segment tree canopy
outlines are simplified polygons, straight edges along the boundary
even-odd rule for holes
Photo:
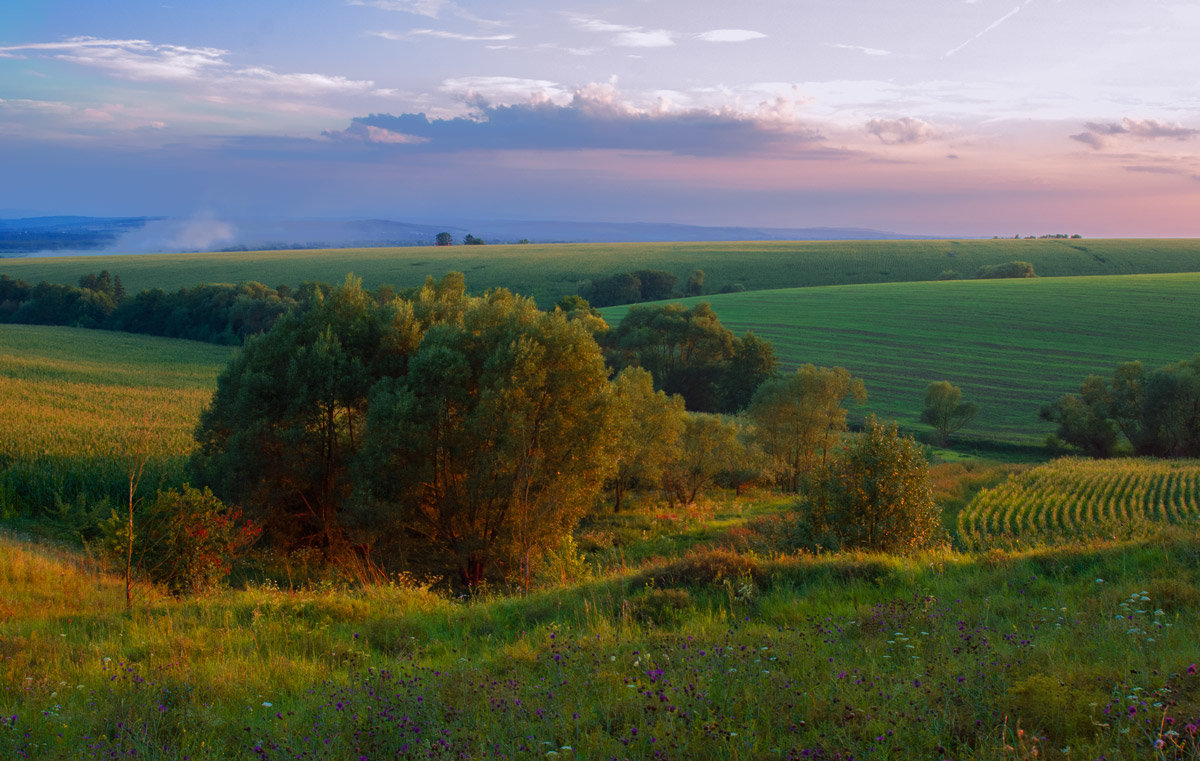
[[[466,303],[460,321],[431,326],[411,360],[409,372],[382,380],[371,392],[364,451],[359,471],[368,523],[387,528],[380,534],[418,540],[411,561],[433,549],[433,571],[452,571],[463,584],[474,588],[494,572],[519,570],[526,580],[539,550],[569,531],[593,502],[607,472],[604,452],[609,436],[610,402],[603,359],[587,328],[560,313],[540,313],[532,301],[501,290]]]
[[[1179,361],[1148,372],[1140,362],[1127,362],[1116,367],[1110,380],[1096,374],[1089,376],[1082,383],[1078,394],[1068,394],[1041,409],[1041,418],[1058,424],[1056,437],[1094,457],[1109,457],[1124,445],[1138,455],[1166,457],[1200,457],[1200,354],[1189,360]]]
[[[966,426],[978,413],[978,405],[962,401],[962,392],[960,388],[951,384],[947,381],[937,381],[928,385],[925,396],[925,405],[920,417],[921,421],[932,426],[938,434],[940,442],[944,447],[948,442],[950,435]]]
[[[677,394],[683,397],[687,410],[708,412],[732,412],[745,406],[760,383],[775,372],[777,364],[772,345],[748,333],[740,339],[722,324],[708,303],[700,303],[690,307],[680,304],[632,307],[615,330],[610,331],[605,340],[611,362],[617,369],[636,365],[649,371],[657,388],[669,394]]]
[[[808,517],[817,533],[831,533],[842,547],[865,549],[878,552],[911,552],[925,547],[939,539],[942,533],[940,518],[934,501],[927,463],[918,444],[910,437],[900,435],[894,423],[885,424],[869,415],[862,430],[824,472],[818,495]]]
[[[813,474],[827,461],[829,453],[838,442],[840,433],[846,429],[846,411],[843,405],[849,400],[861,403],[866,401],[865,385],[842,367],[826,368],[805,364],[790,375],[769,380],[762,384],[754,394],[746,413],[757,427],[757,438],[762,447],[776,462],[786,488],[794,492],[799,490],[805,474]]]

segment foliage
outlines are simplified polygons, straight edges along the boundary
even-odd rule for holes
[[[193,462],[204,482],[214,485],[222,498],[248,506],[273,540],[286,547],[317,546],[335,554],[345,546],[339,516],[352,489],[349,467],[362,441],[368,393],[377,379],[403,373],[425,325],[434,319],[452,319],[462,295],[462,276],[427,285],[415,302],[376,303],[353,277],[305,312],[288,315],[271,332],[249,342],[220,376],[211,406],[202,414],[196,435],[199,446]]]
[[[435,237],[435,245],[440,246],[453,246],[453,236],[448,232],[440,232]]]
[[[1000,264],[984,265],[978,269],[975,277],[979,279],[1012,278],[1029,278],[1036,277],[1033,265],[1026,261],[1013,261]]]
[[[1014,476],[996,486],[982,490],[958,516],[958,536],[970,548],[980,550],[1000,546],[1038,546],[1069,537],[1107,539],[1149,535],[1164,523],[1194,525],[1200,518],[1200,461],[1116,458],[1104,461],[1065,457]]]
[[[960,388],[951,384],[947,381],[938,381],[930,384],[926,391],[924,408],[921,414],[921,421],[932,426],[938,434],[941,443],[944,447],[948,442],[950,435],[966,426],[978,414],[978,406],[969,402],[962,402],[962,393]]]
[[[824,368],[806,364],[797,369],[793,374],[765,382],[755,393],[746,412],[756,427],[755,437],[762,449],[775,460],[783,485],[792,492],[798,492],[805,478],[815,475],[825,464],[842,431],[846,430],[846,411],[843,405],[851,399],[861,404],[866,401],[865,385],[842,367]]]
[[[473,245],[484,245],[486,242],[481,238],[472,235],[468,233],[464,238],[464,245],[470,246]]]
[[[681,441],[686,419],[682,398],[655,391],[651,374],[642,368],[630,367],[621,371],[612,381],[613,419],[610,430],[612,469],[610,480],[615,500],[614,510],[620,511],[627,491],[637,486],[656,487],[661,481],[664,469],[668,464],[678,460],[681,454]]]
[[[233,565],[260,536],[260,527],[244,520],[240,508],[226,506],[208,489],[198,490],[185,483],[180,490],[159,490],[153,501],[136,513],[133,529],[134,565],[156,582],[162,584],[175,593],[192,593],[210,589],[228,576]],[[106,546],[114,556],[123,556],[127,545],[129,528],[124,516],[114,509],[101,527]]]
[[[836,537],[841,547],[865,549],[876,552],[908,553],[927,548],[942,539],[945,533],[934,501],[928,466],[920,447],[911,437],[900,436],[894,423],[883,424],[870,415],[865,422],[862,430],[835,460],[828,465],[814,494],[809,495],[804,518],[819,532],[827,532]]]
[[[1137,455],[1172,457],[1200,457],[1200,354],[1191,360],[1173,363],[1149,372],[1138,362],[1125,362],[1115,369],[1111,381],[1099,375],[1087,376],[1078,395],[1068,394],[1042,409],[1041,416],[1058,424],[1057,437],[1092,456],[1103,457],[1112,456],[1123,439]]]
[[[377,536],[403,538],[410,563],[428,563],[434,572],[454,575],[465,587],[476,588],[488,578],[509,576],[529,582],[532,566],[545,547],[573,527],[584,511],[591,507],[606,474],[605,449],[609,438],[610,402],[603,359],[586,326],[558,312],[542,313],[530,300],[495,290],[482,298],[464,302],[460,320],[430,326],[404,373],[382,379],[372,391],[359,476],[366,501],[361,518]]]
[[[619,273],[590,281],[582,287],[579,294],[597,307],[602,307],[646,301],[656,301],[671,298],[677,278],[673,273],[660,270],[641,269],[634,272]]]
[[[761,381],[773,374],[777,364],[772,345],[751,334],[738,338],[722,324],[708,303],[701,302],[689,308],[679,304],[631,307],[615,330],[605,336],[610,363],[619,369],[632,366],[643,367],[651,373],[656,387],[670,394],[680,394],[689,410],[705,412],[733,412],[746,403]]]
[[[159,288],[145,290],[129,298],[120,277],[103,270],[97,274],[85,274],[79,278],[79,286],[43,282],[35,286],[0,275],[0,322],[99,328],[228,344],[240,344],[249,336],[266,331],[288,310],[306,307],[306,302],[292,297],[290,289],[282,286],[275,290],[255,282],[245,282],[237,286],[226,284],[199,285],[168,293]],[[329,286],[310,285],[301,289],[301,295],[313,293]]]
[[[718,415],[703,413],[689,413],[685,419],[678,456],[664,465],[662,479],[663,489],[669,504],[689,505],[693,503],[706,491],[715,485],[719,477],[738,468],[744,460],[745,445],[738,435],[738,426]]]
[[[690,297],[700,296],[704,294],[705,288],[705,275],[704,271],[700,269],[695,269],[687,279],[684,290],[684,295]]]

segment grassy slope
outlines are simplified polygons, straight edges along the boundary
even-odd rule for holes
[[[0,538],[0,749],[4,757],[116,757],[217,759],[474,758],[545,758],[550,750],[579,759],[649,758],[656,749],[675,759],[793,759],[806,749],[853,753],[855,758],[1027,758],[1071,745],[1077,758],[1150,758],[1159,739],[1184,749],[1176,758],[1194,758],[1200,747],[1185,726],[1200,719],[1200,677],[1186,672],[1200,657],[1200,570],[1195,540],[1176,536],[1149,543],[1116,544],[1006,556],[929,555],[908,559],[854,555],[760,561],[753,576],[706,582],[704,559],[656,566],[523,598],[493,598],[462,604],[395,587],[293,593],[256,589],[177,601],[140,588],[132,614],[124,614],[120,583],[76,559]],[[429,754],[444,741],[454,752]]]
[[[259,281],[272,286],[312,280],[340,283],[351,270],[370,288],[387,282],[398,287],[419,285],[427,275],[439,277],[451,269],[464,272],[471,290],[500,286],[535,297],[545,306],[576,290],[581,281],[618,272],[647,268],[670,270],[683,281],[695,268],[704,269],[709,292],[738,282],[750,290],[837,284],[933,280],[948,269],[970,278],[980,266],[1020,259],[1033,263],[1039,275],[1051,276],[1200,271],[1200,240],[1007,240],[557,244],[435,248],[390,248],[11,259],[0,261],[0,273],[36,282],[42,280],[76,283],[81,275],[106,268],[121,277],[130,293],[155,286],[170,289],[207,282]]]
[[[210,400],[217,375],[227,362],[231,349],[195,342],[62,327],[0,325],[0,432],[0,482],[14,478],[33,491],[25,493],[43,505],[56,489],[69,498],[83,485],[99,480],[107,485],[94,494],[110,491],[120,480],[128,464],[139,426],[153,424],[154,430],[150,440],[151,470],[155,477],[178,471],[193,447],[192,434],[201,409]]]
[[[1074,390],[1089,373],[1109,374],[1118,362],[1137,359],[1153,368],[1200,352],[1200,274],[1101,277],[888,284],[766,291],[702,297],[711,303],[724,324],[739,332],[750,330],[771,341],[788,369],[803,363],[844,366],[865,380],[870,398],[866,409],[915,426],[927,383],[945,379],[963,388],[965,398],[979,404],[982,412],[968,431],[977,435],[1015,441],[1038,441],[1054,427],[1037,419],[1038,407]],[[603,309],[604,316],[615,325],[628,307]]]

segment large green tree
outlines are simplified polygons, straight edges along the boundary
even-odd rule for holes
[[[380,379],[404,374],[428,324],[454,321],[462,311],[463,276],[455,274],[417,290],[412,301],[396,300],[380,303],[351,276],[341,288],[307,289],[303,296],[310,305],[281,319],[270,332],[249,341],[220,376],[211,405],[203,412],[196,434],[198,446],[193,463],[200,477],[228,502],[243,505],[249,516],[261,522],[270,540],[285,547],[315,546],[332,555],[344,550],[346,544],[341,516],[353,489],[349,467],[362,443],[369,390]]]
[[[613,418],[611,429],[613,471],[610,480],[615,500],[615,511],[621,511],[625,494],[637,485],[658,487],[665,467],[680,457],[680,444],[686,417],[682,398],[654,390],[652,376],[643,368],[631,367],[623,370],[612,380]]]
[[[559,312],[543,313],[530,300],[497,290],[467,303],[459,322],[430,326],[411,360],[407,373],[382,380],[372,391],[364,449],[360,463],[363,521],[377,529],[376,536],[393,536],[418,548],[408,555],[411,564],[454,577],[473,589],[491,577],[527,578],[539,552],[569,531],[597,497],[606,474],[611,401],[602,357],[586,325]]]
[[[806,474],[815,474],[825,462],[845,429],[847,413],[844,405],[849,399],[861,403],[866,401],[865,385],[842,367],[826,368],[805,364],[790,375],[765,381],[756,391],[746,412],[756,427],[757,440],[764,451],[776,461],[784,486],[791,491],[798,492]]]
[[[944,446],[948,443],[950,435],[966,426],[978,413],[978,405],[962,401],[962,392],[960,388],[951,384],[947,381],[937,381],[928,385],[925,397],[925,405],[920,417],[921,421],[932,426],[938,434],[940,442]]]
[[[744,457],[745,445],[739,437],[739,426],[719,415],[706,413],[688,413],[686,417],[677,456],[664,465],[663,472],[663,489],[669,503],[687,505],[692,503],[707,490],[716,484],[718,478],[739,467]]]
[[[707,412],[733,412],[744,407],[760,382],[774,373],[777,363],[772,345],[750,333],[740,338],[722,324],[708,303],[700,303],[690,307],[676,303],[659,305],[631,307],[616,329],[610,331],[604,338],[611,363],[618,369],[631,366],[642,367],[650,372],[658,389],[682,396],[688,410]]]

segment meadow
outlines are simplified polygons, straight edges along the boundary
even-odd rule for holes
[[[958,516],[958,535],[966,546],[980,550],[993,547],[1050,545],[1065,540],[1127,537],[1154,532],[1162,522],[1200,528],[1200,462],[1193,460],[1118,459],[1100,460],[1065,458],[1042,465],[980,492]]]
[[[184,476],[185,463],[193,447],[192,434],[202,408],[210,401],[217,375],[230,358],[231,349],[202,343],[72,328],[7,325],[0,327],[0,455],[0,515],[9,516],[29,512],[28,507],[54,505],[56,495],[63,501],[59,511],[83,509],[73,503],[81,493],[88,502],[127,493],[129,468],[140,452],[148,457],[143,487],[151,493],[160,485],[177,484]]]
[[[400,288],[420,285],[428,275],[438,278],[450,271],[462,271],[473,292],[500,286],[535,298],[545,309],[590,279],[641,269],[659,269],[674,273],[681,284],[695,268],[705,271],[707,293],[737,285],[749,290],[848,284],[937,280],[949,271],[961,278],[972,278],[980,267],[1018,260],[1030,262],[1041,276],[1103,275],[1200,271],[1200,240],[1043,239],[1033,240],[1000,239],[943,241],[852,241],[548,244],[278,251],[214,253],[15,258],[0,260],[0,273],[35,283],[44,280],[75,285],[81,276],[105,269],[120,276],[129,293],[156,287],[170,290],[204,283],[256,281],[273,287],[282,283],[293,287],[304,281],[342,282],[348,271],[360,276],[368,289],[387,283]]]
[[[1200,346],[1200,274],[1103,276],[863,285],[722,294],[682,300],[685,305],[708,300],[724,325],[739,333],[749,330],[772,343],[785,370],[806,363],[843,366],[865,381],[869,397],[863,410],[896,420],[911,430],[923,430],[918,420],[927,384],[944,379],[963,389],[964,399],[978,404],[981,412],[962,437],[1039,444],[1055,427],[1038,420],[1038,410],[1063,394],[1075,392],[1088,373],[1109,375],[1118,363],[1137,359],[1150,368],[1191,357]],[[600,311],[614,325],[630,307],[611,307]]]
[[[711,549],[622,569],[522,597],[488,596],[452,601],[405,582],[358,587],[332,583],[289,592],[264,584],[179,601],[142,586],[126,614],[120,582],[71,554],[0,538],[0,751],[8,758],[294,759],[399,758],[681,758],[698,759],[969,758],[1190,759],[1200,754],[1200,590],[1200,546],[1194,534],[1165,533],[1141,541],[980,555],[937,552],[909,558],[864,555],[751,557]]]

